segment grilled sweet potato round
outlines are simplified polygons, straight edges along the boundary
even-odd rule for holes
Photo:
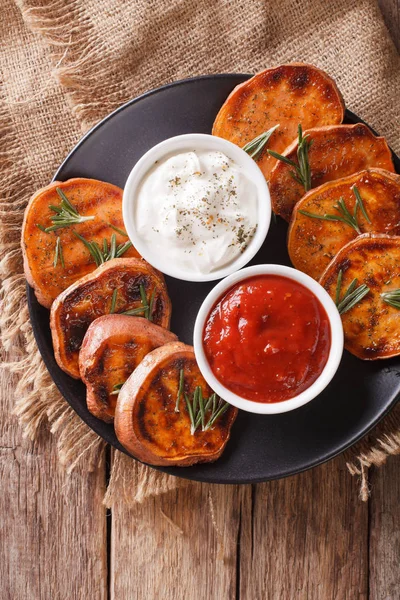
[[[231,427],[236,417],[237,408],[231,407],[215,421],[214,425],[206,431],[202,431],[201,427],[192,434],[189,415],[183,395],[191,396],[197,386],[201,387],[204,398],[209,398],[212,392],[199,371],[192,347],[176,341],[148,353],[121,389],[117,403],[115,415],[115,429],[118,439],[125,448],[141,461],[154,465],[188,466],[195,463],[216,461],[222,453],[229,438]],[[184,383],[179,405],[179,412],[175,411],[179,387],[181,369],[184,374]]]
[[[379,169],[370,169],[335,181],[329,182],[309,191],[296,205],[293,211],[288,236],[288,247],[289,255],[294,267],[310,275],[315,279],[319,278],[330,262],[342,247],[362,233],[372,232],[400,235],[400,175]],[[315,216],[323,217],[324,215],[341,217],[342,213],[338,208],[338,201],[343,200],[347,209],[353,216],[356,204],[355,185],[358,191],[370,222],[364,216],[359,205],[357,209],[356,222],[359,226],[360,234],[354,227],[341,221],[324,220]],[[302,213],[311,213],[314,217]]]
[[[293,63],[264,70],[234,89],[221,108],[214,122],[212,134],[227,139],[241,147],[265,131],[278,124],[279,128],[273,134],[268,143],[268,148],[281,154],[296,136],[298,124],[302,124],[303,129],[327,125],[334,125],[342,122],[345,108],[342,97],[334,81],[323,71],[312,65],[297,63]],[[256,161],[267,179],[277,160],[264,151]]]
[[[60,293],[80,278],[96,269],[96,263],[82,241],[74,235],[73,230],[89,241],[95,241],[102,246],[105,238],[110,245],[111,237],[115,233],[117,246],[128,241],[128,237],[113,229],[111,225],[124,230],[122,215],[122,190],[115,185],[91,179],[75,178],[64,182],[55,182],[37,191],[30,200],[25,211],[22,232],[22,245],[25,274],[29,284],[33,287],[39,303],[48,308]],[[78,223],[46,233],[41,229],[55,225],[50,218],[57,213],[50,206],[60,207],[61,201],[56,189],[62,190],[80,216],[95,216],[93,220]],[[59,256],[56,266],[54,266],[57,238],[61,247],[62,260]],[[131,247],[124,253],[124,257],[140,257],[135,248]]]
[[[177,336],[168,330],[158,326],[144,318],[115,314],[98,317],[89,327],[85,335],[79,355],[79,367],[81,377],[87,388],[87,405],[90,412],[95,416],[107,422],[113,422],[119,386],[125,382],[147,353],[158,347],[178,340]]]
[[[361,124],[314,128],[303,132],[312,142],[309,152],[309,163],[311,171],[311,188],[315,188],[329,181],[333,181],[372,167],[395,171],[390,150],[384,137],[375,137],[366,125]],[[305,193],[304,188],[292,175],[294,171],[293,167],[279,160],[271,173],[269,185],[273,211],[288,221],[295,206]],[[298,165],[297,154],[298,143],[296,139],[282,154]]]
[[[128,259],[120,258],[107,262],[69,287],[57,297],[51,308],[50,322],[55,356],[58,364],[65,372],[75,378],[79,378],[79,351],[85,334],[90,324],[97,318],[106,314],[130,311],[140,311],[139,316],[149,314],[153,323],[169,329],[171,310],[171,305],[164,280],[161,275],[142,259]],[[143,299],[150,308],[147,311]]]
[[[358,285],[365,284],[371,289],[366,296],[352,308],[342,315],[346,349],[359,358],[366,360],[389,358],[400,354],[400,310],[384,301],[382,294],[400,289],[400,237],[375,234],[364,234],[349,243],[339,251],[322,276],[320,282],[332,297],[336,299],[339,271],[343,272],[340,300],[353,280],[357,279]]]

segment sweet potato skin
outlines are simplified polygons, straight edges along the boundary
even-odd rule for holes
[[[298,124],[301,122],[303,129],[342,123],[345,108],[343,99],[334,81],[323,71],[312,65],[301,63],[292,63],[266,69],[235,88],[222,106],[214,122],[212,134],[227,139],[241,147],[263,132],[278,124],[279,128],[274,133],[268,143],[268,148],[281,154],[296,136]],[[256,161],[268,180],[276,160],[264,151]]]
[[[122,215],[122,190],[115,185],[91,179],[76,178],[63,182],[54,182],[36,192],[29,201],[24,216],[21,242],[23,254],[25,275],[29,284],[34,290],[39,303],[48,308],[59,294],[77,280],[96,269],[96,264],[85,246],[72,232],[73,230],[90,241],[96,241],[101,245],[105,237],[109,243],[112,233],[116,235],[117,245],[124,243],[129,239],[111,228],[111,224],[124,231]],[[60,206],[60,199],[56,191],[58,186],[82,216],[95,215],[95,219],[47,233],[40,230],[38,226],[48,227],[54,224],[49,218],[55,214],[48,205]],[[53,266],[57,236],[60,237],[64,257],[65,269],[59,260],[56,267]],[[132,246],[123,256],[127,257],[141,257]]]
[[[85,334],[90,324],[97,318],[106,314],[110,314],[113,292],[117,289],[117,297],[114,312],[119,313],[141,307],[140,285],[142,284],[148,301],[155,288],[156,292],[154,299],[152,317],[155,324],[169,329],[171,313],[171,304],[163,278],[145,260],[132,258],[128,259],[121,258],[111,260],[103,264],[94,271],[73,284],[58,296],[51,307],[50,324],[56,361],[63,370],[74,378],[80,378],[79,365],[79,351]]]
[[[303,215],[300,211],[321,215],[340,215],[334,206],[341,197],[352,214],[355,206],[354,184],[359,191],[366,211],[371,223],[367,221],[359,208],[357,212],[358,222],[362,233],[382,233],[400,236],[400,175],[380,169],[370,169],[322,185],[309,191],[296,205],[293,211],[288,234],[288,251],[293,266],[318,280],[330,262],[342,247],[359,235],[352,227],[341,222],[322,220]]]
[[[125,382],[147,353],[162,345],[177,341],[177,336],[171,332],[154,324],[143,318],[116,314],[101,316],[91,323],[85,335],[79,355],[79,365],[80,375],[87,388],[87,405],[89,410],[93,415],[106,422],[112,422],[114,418],[117,395],[113,394],[114,386]]]
[[[346,349],[359,358],[366,360],[373,360],[393,357],[400,354],[400,329],[399,325],[400,315],[399,310],[385,303],[381,297],[381,293],[400,288],[400,237],[380,234],[364,234],[351,241],[343,248],[331,262],[322,276],[320,282],[330,295],[335,298],[338,274],[341,269],[343,273],[342,287],[342,295],[354,278],[358,279],[358,285],[365,283],[370,288],[370,292],[357,304],[347,312],[342,315]]]
[[[315,188],[327,182],[339,179],[370,168],[381,168],[395,173],[391,152],[384,137],[375,137],[366,125],[361,124],[313,128],[303,132],[313,141],[309,151],[309,162],[311,170],[311,187]],[[304,187],[291,176],[293,168],[279,160],[272,171],[269,186],[273,211],[289,222],[295,204],[304,196]],[[282,153],[297,164],[297,139]]]
[[[208,398],[212,391],[205,382],[196,363],[193,348],[180,342],[176,342],[160,347],[146,355],[122,388],[118,397],[115,418],[115,431],[120,442],[130,453],[143,462],[157,466],[188,466],[202,462],[212,462],[218,459],[222,453],[230,436],[230,430],[237,414],[237,409],[231,406],[218,420],[212,428],[205,432],[198,431],[193,436],[190,431],[190,421],[185,402],[182,397],[179,407],[180,411],[175,413],[175,406],[178,390],[180,369],[184,368],[185,378],[185,392],[191,394],[197,385],[202,386],[203,396]]]

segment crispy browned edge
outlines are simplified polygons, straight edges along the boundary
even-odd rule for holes
[[[382,240],[393,241],[400,244],[400,236],[394,236],[383,234],[366,233],[357,237],[344,246],[332,260],[327,267],[319,280],[320,285],[324,286],[331,275],[335,272],[337,265],[350,248],[351,250],[359,245],[363,245],[365,241],[384,239]],[[358,358],[367,361],[384,360],[400,355],[400,350],[383,356],[366,357],[366,356],[358,354],[352,349],[348,351]]]
[[[329,181],[315,188],[310,189],[296,204],[291,215],[287,236],[287,245],[289,257],[294,267],[297,268],[291,252],[291,245],[290,241],[297,217],[298,211],[302,209],[303,204],[312,196],[323,192],[330,187],[334,188],[339,185],[343,185],[350,184],[366,174],[377,174],[384,178],[391,180],[395,184],[400,186],[400,175],[395,172],[388,171],[384,169],[372,167],[336,180]]]
[[[32,275],[27,255],[24,241],[26,224],[31,206],[38,196],[63,184],[71,182],[78,183],[85,182],[99,182],[122,192],[121,188],[113,184],[89,178],[83,178],[77,177],[62,182],[58,181],[54,181],[48,185],[41,188],[32,195],[25,209],[21,234],[21,245],[23,257],[23,266],[26,279],[28,283],[34,290],[37,299],[40,304],[47,308],[50,308],[52,303],[46,295],[35,285],[35,281]]]
[[[343,96],[334,79],[327,73],[323,70],[309,63],[294,62],[292,63],[286,63],[265,69],[256,73],[254,76],[238,85],[233,89],[224,102],[216,116],[213,124],[212,133],[213,135],[217,135],[215,131],[216,124],[219,119],[221,113],[223,113],[225,106],[232,97],[242,92],[242,88],[246,88],[254,79],[259,77],[270,71],[272,72],[278,69],[288,67],[304,67],[312,69],[319,72],[333,87],[338,96],[338,98],[342,107],[342,122],[345,114],[345,104]]]
[[[87,389],[86,399],[88,410],[96,417],[106,422],[112,422],[113,420],[106,412],[102,403],[98,400],[91,384],[85,377],[86,364],[94,357],[99,347],[111,337],[118,334],[135,336],[136,335],[147,335],[155,340],[155,344],[159,346],[179,340],[174,333],[143,318],[117,314],[113,314],[100,317],[91,323],[84,337],[79,355],[79,366],[81,378]]]
[[[115,258],[101,265],[92,272],[77,281],[66,289],[56,298],[51,307],[50,316],[50,326],[52,337],[54,352],[56,361],[62,370],[75,379],[79,379],[79,377],[66,368],[61,359],[60,352],[60,340],[57,327],[57,322],[58,314],[63,303],[69,294],[73,291],[107,271],[123,265],[135,267],[137,265],[145,263],[150,272],[154,272],[154,277],[161,282],[165,290],[166,304],[169,316],[168,325],[169,326],[171,311],[171,302],[165,284],[164,278],[160,276],[158,272],[148,263],[144,259],[136,258]]]
[[[194,358],[193,347],[180,342],[173,342],[152,351],[144,358],[121,389],[117,402],[114,425],[116,434],[120,442],[130,453],[143,462],[157,466],[190,466],[196,463],[213,462],[221,456],[230,437],[231,427],[236,417],[238,411],[232,407],[230,423],[227,427],[228,434],[224,443],[217,451],[212,452],[207,455],[203,453],[196,456],[183,456],[177,460],[161,458],[142,445],[133,426],[132,414],[137,396],[146,379],[153,376],[165,359],[173,355],[177,357],[187,357]]]
[[[312,134],[314,132],[322,132],[342,128],[353,129],[360,126],[364,127],[369,132],[370,136],[378,140],[382,140],[386,146],[391,158],[391,161],[393,169],[393,174],[396,174],[391,151],[386,139],[384,136],[376,136],[366,124],[362,123],[357,123],[353,124],[345,124],[333,125],[311,128],[303,132],[303,137],[308,134]],[[282,156],[288,157],[295,149],[297,153],[298,140],[296,139],[282,152]],[[271,199],[273,211],[289,222],[294,209],[294,207],[289,218],[275,210],[276,208],[273,195],[271,193]],[[280,168],[281,161],[278,161],[271,171],[270,184],[271,182],[275,171]],[[308,193],[316,190],[322,186],[318,186],[310,189]],[[295,206],[302,200],[304,196],[302,196],[298,201]],[[331,182],[326,182],[320,185],[326,185]],[[387,172],[391,172],[384,169],[378,169]],[[351,174],[345,177],[351,177],[354,174]],[[340,180],[331,180],[335,182]]]

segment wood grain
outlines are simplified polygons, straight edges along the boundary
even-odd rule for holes
[[[14,386],[11,376],[0,370],[0,478],[1,484],[0,507],[1,520],[0,525],[1,554],[0,567],[0,599],[5,600],[81,600],[85,599],[102,600],[107,597],[106,547],[106,524],[105,511],[101,503],[105,487],[105,468],[103,462],[95,472],[87,475],[81,469],[67,477],[60,467],[55,449],[55,444],[50,435],[44,436],[35,445],[21,438],[21,432],[15,417],[11,416]]]
[[[399,501],[400,495],[400,456],[391,457],[383,467],[373,470],[370,476],[372,491],[370,503],[370,536],[369,559],[370,600],[397,600],[400,596],[400,584],[399,580],[400,570],[400,505]]]
[[[170,600],[231,600],[236,597],[238,543],[242,512],[251,497],[251,486],[227,486],[192,483],[187,487],[148,501],[129,510],[121,503],[112,513],[111,564],[112,574],[110,596],[112,600],[157,599]]]

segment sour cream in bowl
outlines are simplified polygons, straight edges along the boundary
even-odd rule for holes
[[[209,281],[223,278],[247,264],[259,250],[267,235],[271,218],[271,202],[267,183],[255,161],[239,147],[219,137],[203,134],[187,134],[167,139],[150,149],[136,164],[129,175],[123,194],[123,219],[130,239],[140,254],[152,265],[164,273],[176,278],[191,281]]]

